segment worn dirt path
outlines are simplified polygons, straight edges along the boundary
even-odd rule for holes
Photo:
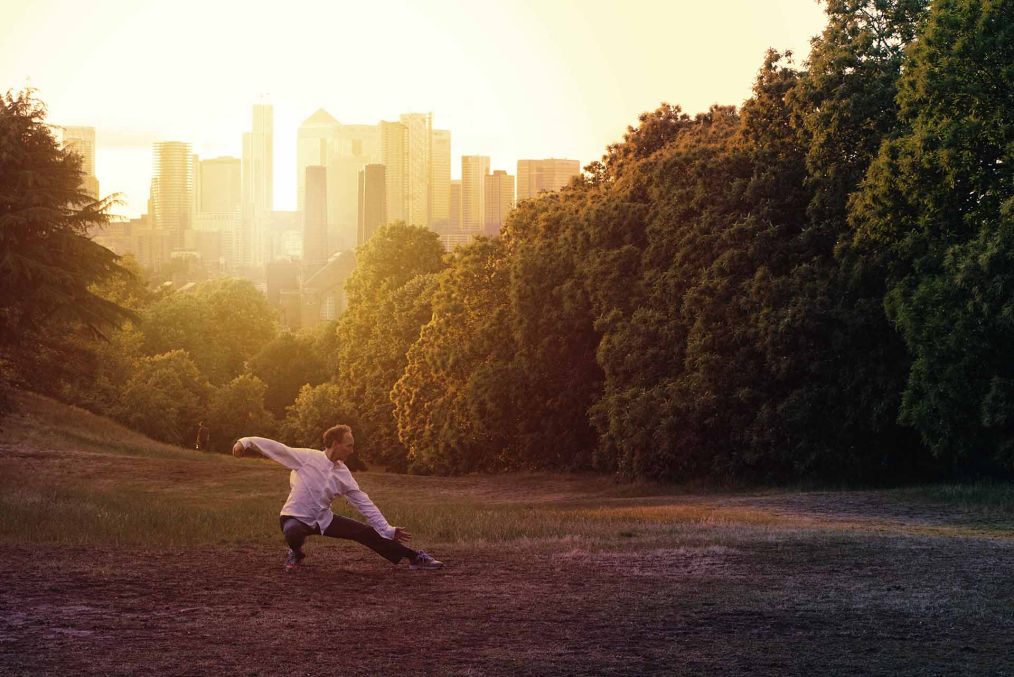
[[[708,547],[604,552],[441,549],[447,568],[437,572],[416,572],[394,567],[355,545],[324,546],[311,541],[308,566],[292,575],[281,570],[282,549],[257,546],[161,551],[43,546],[0,546],[0,674],[35,675],[319,675],[352,674],[496,675],[710,674],[813,675],[1014,675],[1010,638],[1014,635],[1014,544],[980,539],[894,538],[879,542],[758,541],[742,547]]]

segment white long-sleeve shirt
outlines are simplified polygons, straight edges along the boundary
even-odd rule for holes
[[[366,493],[361,490],[345,464],[341,461],[333,462],[321,451],[304,448],[292,448],[273,440],[257,437],[244,437],[239,440],[245,450],[253,445],[271,459],[291,469],[290,478],[290,494],[280,513],[294,517],[309,525],[316,525],[323,533],[335,517],[330,507],[335,496],[343,496],[367,521],[372,528],[385,538],[394,539],[395,531]]]

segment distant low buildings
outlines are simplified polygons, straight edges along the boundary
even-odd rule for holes
[[[566,186],[572,177],[580,175],[581,171],[579,160],[549,158],[540,160],[532,159],[522,159],[517,161],[517,202],[535,197],[540,193],[546,191],[556,191]]]
[[[278,306],[281,310],[283,327],[292,330],[311,327],[321,322],[336,319],[347,307],[344,285],[355,266],[355,260],[352,252],[341,252],[333,255],[321,268],[308,277],[304,277],[306,268],[299,264],[301,276],[296,286],[292,286],[291,267],[280,268],[274,278],[278,295]],[[269,284],[268,288],[269,300],[274,289]]]

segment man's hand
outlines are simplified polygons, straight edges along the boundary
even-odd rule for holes
[[[403,542],[407,541],[411,539],[411,534],[403,529],[399,527],[395,527],[394,541]]]
[[[237,441],[232,448],[232,452],[233,456],[239,458],[243,456],[244,451],[244,447],[241,442]]]

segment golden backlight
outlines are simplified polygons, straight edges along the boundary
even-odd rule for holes
[[[126,203],[119,211],[132,217],[145,211],[151,170],[151,143],[158,140],[186,140],[201,157],[241,154],[241,134],[250,128],[251,103],[274,104],[274,209],[295,209],[296,127],[321,106],[344,124],[376,124],[408,112],[433,112],[433,127],[452,131],[452,177],[458,178],[461,155],[490,155],[493,167],[512,171],[518,158],[567,157],[592,162],[643,112],[666,100],[694,113],[716,102],[737,104],[747,97],[766,48],[791,49],[804,59],[810,37],[820,32],[824,15],[816,0],[630,0],[562,0],[475,2],[470,0],[362,2],[149,2],[130,0],[82,3],[65,0],[6,0],[0,4],[0,84],[5,90],[32,84],[49,107],[53,124],[97,127],[97,171],[102,193],[124,192]]]

